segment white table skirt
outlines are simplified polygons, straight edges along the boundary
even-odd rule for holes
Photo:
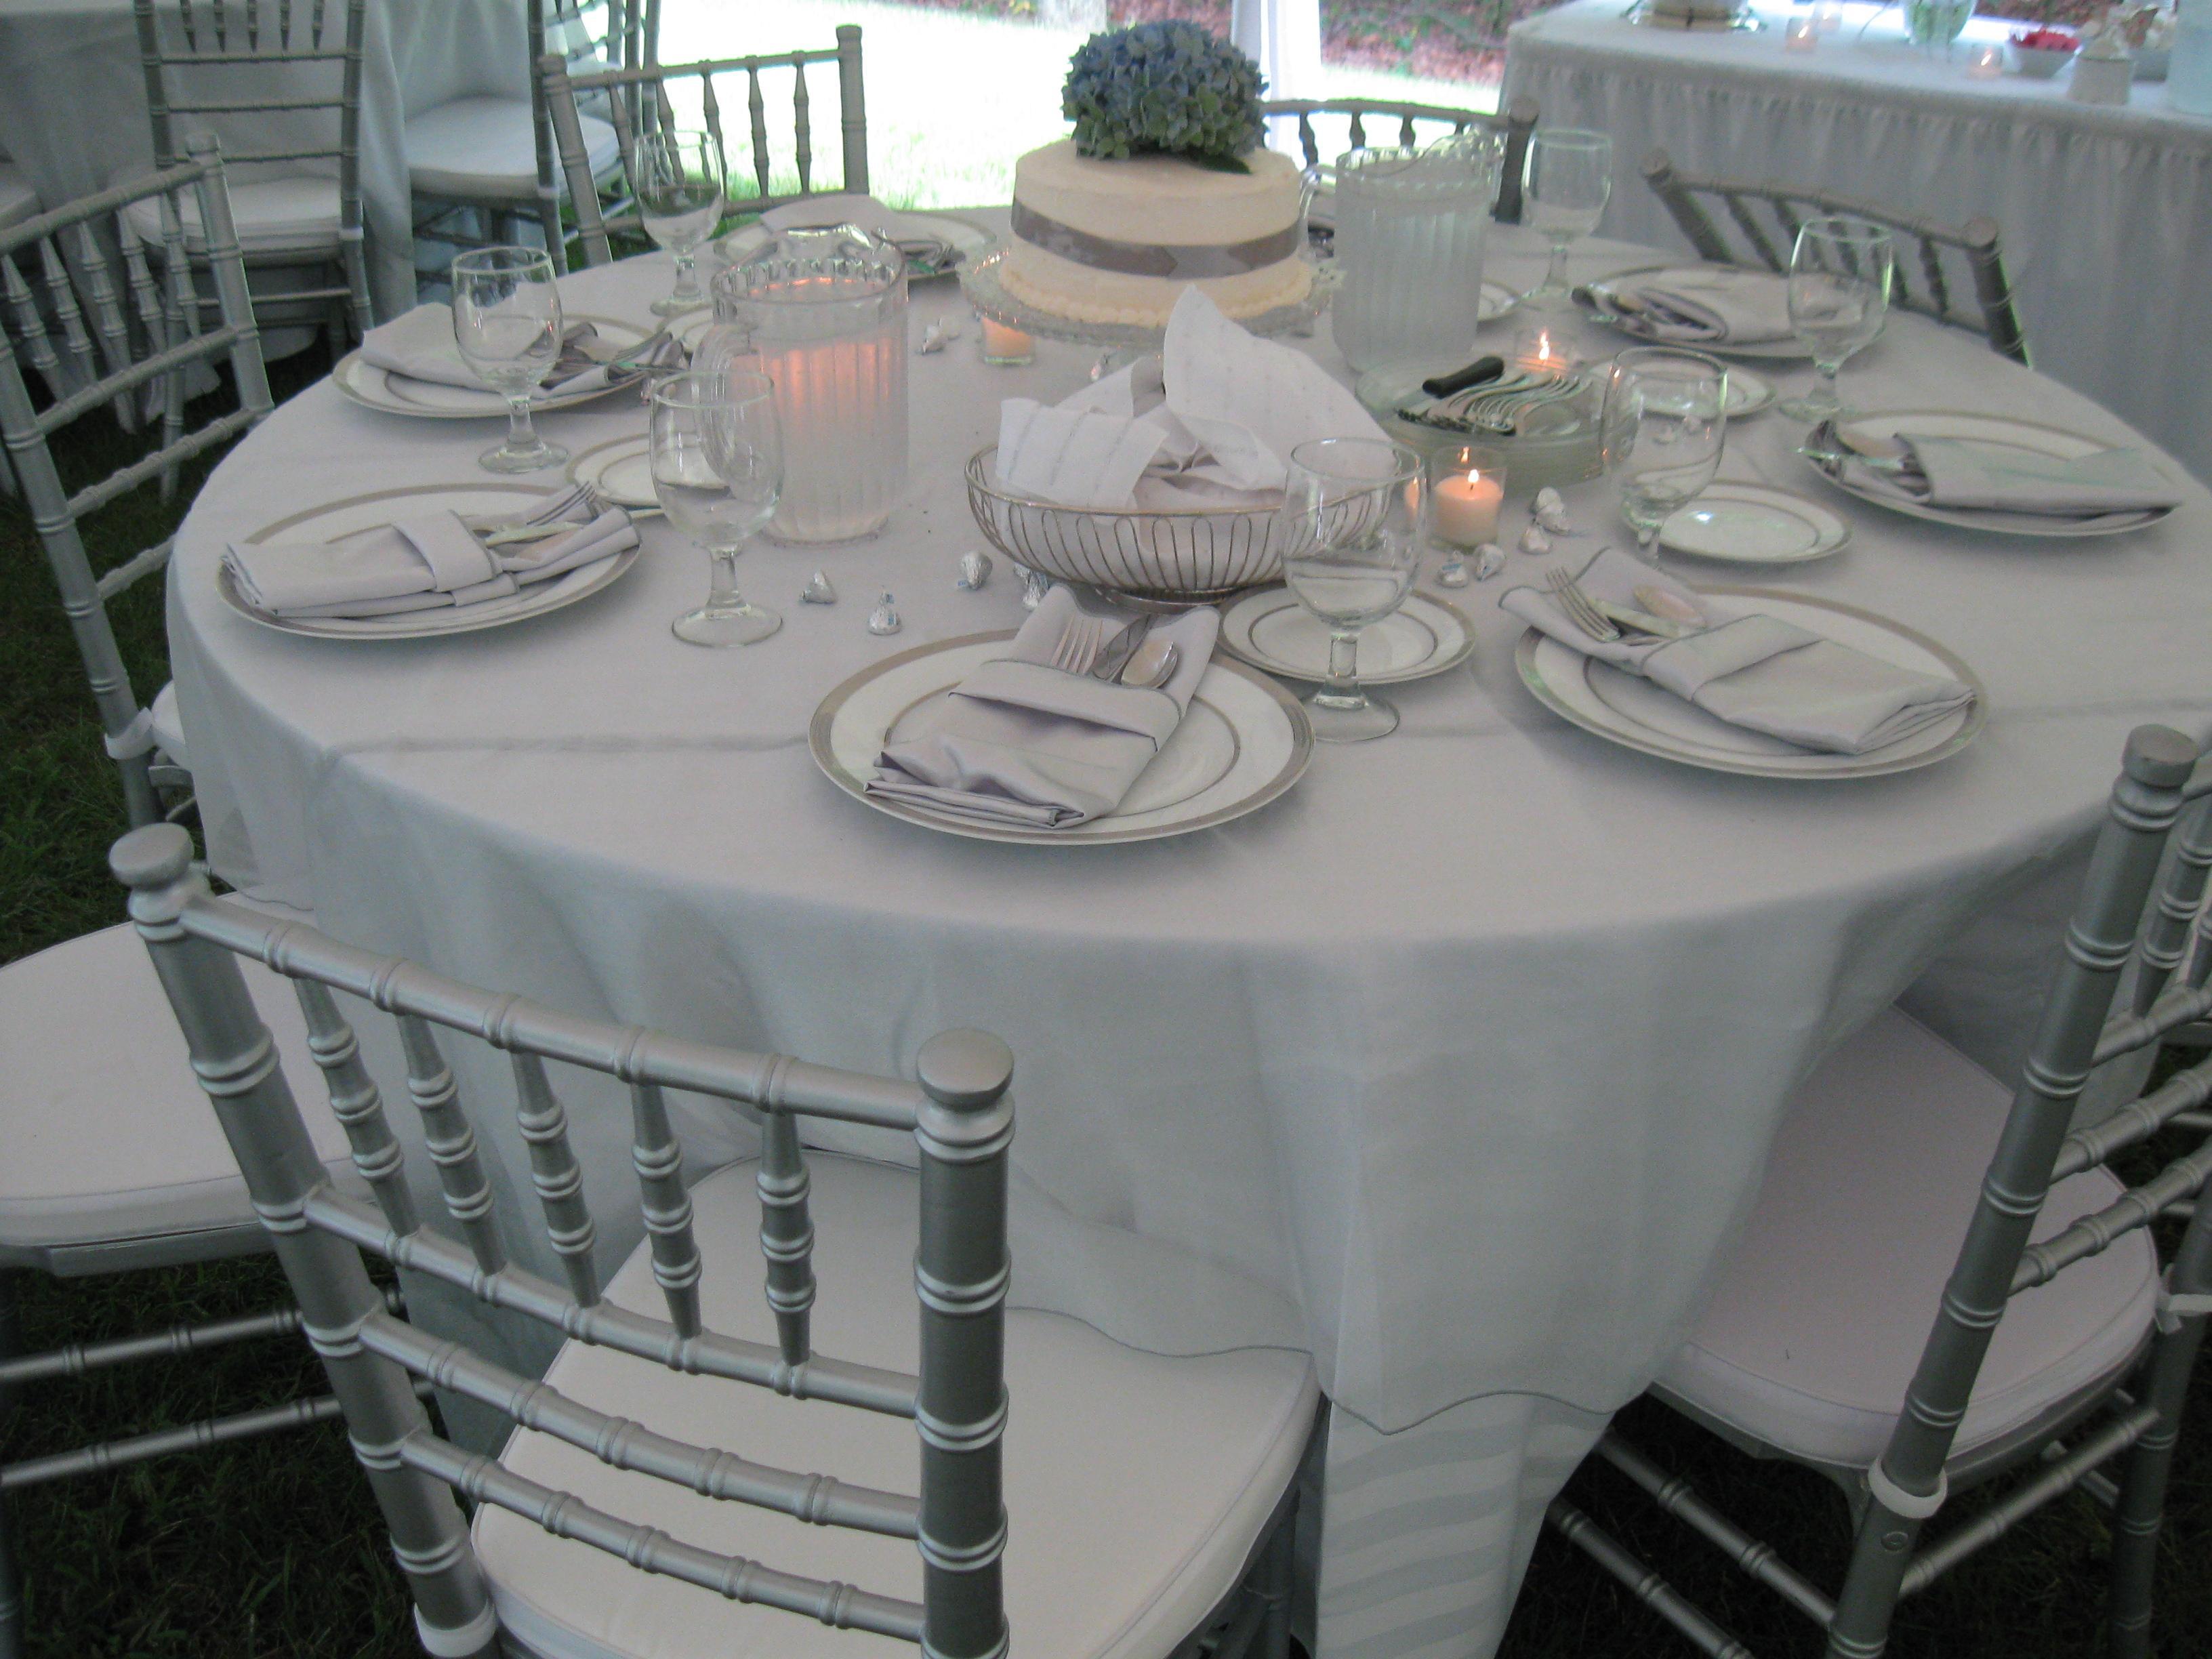
[[[153,154],[139,50],[130,0],[6,0],[0,15],[0,146],[21,167],[47,206],[54,207],[150,169]],[[521,0],[372,0],[367,10],[362,69],[360,169],[374,308],[380,318],[393,316],[415,303],[410,193],[403,132],[405,119],[438,104],[473,93],[527,96],[526,38]],[[243,131],[236,116],[206,122],[229,155],[276,147],[265,115]],[[335,115],[278,117],[306,143],[335,143]],[[301,91],[335,86],[336,70],[325,64],[288,70]],[[267,71],[255,70],[248,96],[275,96]],[[175,27],[174,0],[163,0],[161,15]],[[337,36],[343,40],[343,8],[333,2]]]
[[[1321,1658],[1487,1655],[1499,1635],[1545,1504],[1613,1411],[1639,1392],[1683,1334],[1710,1271],[1748,1206],[1783,1103],[1826,1050],[1918,980],[1915,1006],[1992,1065],[2013,1063],[2081,849],[2133,725],[2212,726],[2200,642],[2212,612],[2212,498],[2200,489],[2166,526],[2100,543],[2020,544],[1850,507],[1856,544],[1789,585],[1893,614],[1958,650],[1987,679],[1991,720],[1973,748],[1933,770],[1829,787],[1694,773],[1613,747],[1547,714],[1517,684],[1497,583],[1462,592],[1480,646],[1464,670],[1392,690],[1405,725],[1385,741],[1323,750],[1294,792],[1253,817],[1182,840],[1091,851],[977,845],[880,817],[818,776],[805,746],[807,717],[830,687],[891,650],[1019,621],[1018,585],[1004,568],[979,595],[955,590],[957,556],[977,544],[959,475],[1008,394],[1057,398],[1082,382],[1092,353],[1046,342],[1028,369],[981,366],[972,327],[944,354],[914,359],[911,500],[875,542],[830,550],[757,546],[739,574],[787,623],[763,645],[714,653],[674,641],[667,623],[702,592],[706,562],[656,520],[635,572],[594,600],[527,625],[444,641],[355,645],[283,636],[229,613],[213,589],[223,542],[313,503],[410,481],[466,481],[493,428],[381,417],[319,386],[296,398],[215,472],[181,532],[169,590],[172,647],[216,866],[254,891],[313,907],[334,933],[590,1012],[860,1067],[900,1072],[933,1031],[968,1024],[1001,1032],[1016,1049],[1024,1218],[1015,1292],[1161,1348],[1290,1341],[1310,1350],[1336,1407],[1326,1481]],[[1893,404],[2021,407],[2127,441],[2122,423],[1955,331],[1904,318],[1859,370],[1858,390]],[[637,1240],[620,1097],[577,1088],[572,1108],[610,1264]],[[498,1066],[465,1073],[516,1217],[534,1212]],[[568,278],[576,308],[642,315],[669,276],[658,258]],[[1728,477],[1765,476],[1820,494],[1771,414],[1733,433]],[[577,449],[643,427],[632,398],[545,419]],[[699,1168],[744,1149],[743,1130],[702,1111],[686,1129]],[[1524,234],[1493,244],[1492,274],[1527,285],[1540,267]],[[1614,537],[1609,489],[1569,492],[1579,524]],[[868,607],[888,588],[907,619],[895,641],[866,633]],[[944,283],[916,291],[913,323],[965,309]],[[1650,251],[1595,245],[1577,275],[1647,261]],[[827,609],[794,602],[817,565],[843,595]],[[1310,349],[1342,374],[1325,328]]]
[[[1518,22],[1509,33],[1505,95],[1534,94],[1547,125],[1598,127],[1614,138],[1615,185],[1607,234],[1675,249],[1686,245],[1640,171],[1653,148],[1665,148],[1685,171],[1819,186],[1956,224],[1980,213],[1996,217],[2036,365],[2126,418],[2178,454],[2201,478],[2212,479],[2212,333],[2203,325],[2212,301],[2212,121],[2169,109],[2163,83],[2137,83],[2128,106],[2088,106],[2065,97],[2066,81],[1967,78],[1968,50],[2025,25],[1977,19],[1951,58],[1929,57],[1904,41],[1895,9],[1859,38],[1873,6],[1850,4],[1843,27],[1810,52],[1785,52],[1779,25],[1759,33],[1688,33],[1628,23],[1619,0],[1579,0]]]

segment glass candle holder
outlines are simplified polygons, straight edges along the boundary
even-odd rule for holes
[[[1448,445],[1432,453],[1428,461],[1431,536],[1437,544],[1464,550],[1497,541],[1499,516],[1506,497],[1507,468],[1503,452],[1489,445]]]
[[[1820,31],[1815,19],[1810,15],[1791,18],[1786,25],[1784,40],[1784,49],[1795,52],[1812,52],[1818,46]]]
[[[1509,366],[1529,373],[1549,373],[1563,375],[1571,373],[1576,366],[1569,342],[1569,326],[1560,319],[1532,314],[1516,330]]]
[[[1035,341],[1030,334],[988,317],[980,317],[981,354],[983,363],[994,367],[1020,367],[1033,363],[1035,357]]]

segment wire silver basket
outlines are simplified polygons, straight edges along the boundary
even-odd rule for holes
[[[1281,535],[1274,507],[1204,508],[1172,511],[1096,511],[1066,507],[1011,493],[996,478],[994,445],[976,452],[965,467],[970,510],[989,544],[1014,562],[1056,580],[1091,586],[1138,600],[1184,605],[1213,601],[1281,577]]]

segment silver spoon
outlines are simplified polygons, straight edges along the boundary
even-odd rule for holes
[[[1143,689],[1157,689],[1172,678],[1180,662],[1180,647],[1175,642],[1162,639],[1147,638],[1133,654],[1121,675],[1120,684]]]

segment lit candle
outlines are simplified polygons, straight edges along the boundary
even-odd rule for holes
[[[1799,52],[1811,52],[1818,46],[1819,29],[1815,18],[1808,15],[1790,19],[1786,25],[1784,44],[1786,50]]]
[[[985,363],[994,366],[1021,366],[1034,361],[1034,341],[1030,334],[983,316],[981,320],[982,359]]]
[[[1840,0],[1820,0],[1814,11],[1814,20],[1818,32],[1821,33],[1834,33],[1840,30],[1844,20],[1844,7]]]
[[[1458,546],[1469,547],[1496,540],[1498,520],[1504,497],[1503,481],[1477,468],[1438,477],[1432,490],[1434,531],[1439,540]]]
[[[1524,330],[1516,345],[1518,367],[1529,372],[1548,372],[1563,374],[1571,370],[1572,363],[1565,342],[1551,324],[1535,323]]]
[[[1970,77],[1984,79],[2001,77],[2003,72],[2003,60],[2001,48],[1995,45],[1984,45],[1974,52],[1969,62],[1967,72]]]

